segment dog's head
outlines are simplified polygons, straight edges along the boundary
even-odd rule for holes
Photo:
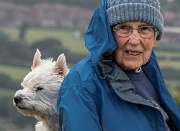
[[[58,91],[62,82],[64,78],[68,73],[69,72],[69,68],[67,66],[66,59],[64,54],[62,54],[58,57],[57,61],[53,61],[53,59],[52,58],[46,59],[41,59],[41,53],[37,48],[37,50],[34,56],[33,63],[31,70],[24,78],[21,84],[22,85],[22,89],[17,91],[14,96],[13,103],[13,104],[18,110],[18,111],[24,115],[29,116],[33,116],[37,119],[39,120],[46,119],[43,117],[49,116],[47,117],[52,116],[56,114],[56,102]]]

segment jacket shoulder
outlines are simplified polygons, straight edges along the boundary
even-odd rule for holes
[[[75,88],[77,90],[83,90],[84,88],[88,88],[87,89],[92,91],[95,87],[97,83],[98,80],[99,82],[99,78],[97,72],[97,66],[92,62],[91,61],[89,58],[86,58],[80,61],[76,64],[74,66],[70,71],[63,81],[61,87],[61,88],[66,90],[68,88]]]

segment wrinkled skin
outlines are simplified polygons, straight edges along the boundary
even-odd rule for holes
[[[120,65],[123,68],[127,70],[131,70],[138,71],[142,65],[146,64],[148,60],[150,57],[152,49],[156,47],[158,44],[158,39],[157,41],[155,37],[148,39],[141,38],[137,30],[133,30],[132,34],[128,37],[124,38],[120,37],[119,38],[115,32],[113,32],[113,33],[116,43],[117,41],[118,46],[116,50],[114,51],[115,59],[115,60],[119,66]],[[147,25],[146,23],[140,22],[127,22],[129,23],[124,23],[131,26],[136,29],[137,29],[138,26],[143,25]]]

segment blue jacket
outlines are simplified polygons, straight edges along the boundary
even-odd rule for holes
[[[73,67],[68,75],[63,82],[60,89],[57,102],[57,108],[59,115],[59,124],[63,129],[65,131],[138,131],[165,131],[165,127],[162,115],[156,106],[134,93],[134,88],[125,74],[112,60],[111,54],[117,46],[117,45],[112,36],[106,13],[106,2],[102,0],[102,6],[96,10],[89,25],[85,38],[85,43],[91,54],[87,57],[79,62]],[[180,131],[180,109],[168,91],[161,74],[154,52],[153,51],[147,64],[143,66],[143,69],[152,83],[156,90],[164,109],[167,113],[169,115],[173,131]],[[105,53],[107,56],[102,59]],[[155,119],[153,116],[155,113]],[[175,124],[176,128],[173,127]]]

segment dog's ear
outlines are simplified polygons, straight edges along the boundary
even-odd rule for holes
[[[58,58],[56,62],[54,70],[55,72],[56,73],[60,75],[66,76],[69,71],[66,61],[66,58],[64,54],[61,54]]]
[[[33,69],[38,66],[40,65],[41,61],[41,52],[37,49],[34,55],[33,64],[31,68],[32,69]]]

